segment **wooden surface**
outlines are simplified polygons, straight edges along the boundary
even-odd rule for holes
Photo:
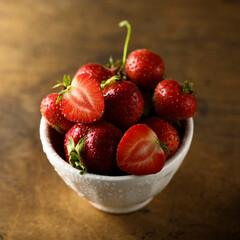
[[[239,69],[240,39],[239,31],[240,21],[240,2],[236,0],[224,0],[220,1],[196,0],[171,1],[163,0],[134,1],[106,0],[56,1],[0,0],[0,150],[0,240],[38,239],[131,240],[155,240],[182,239],[186,240],[217,239],[240,239],[240,96]],[[96,210],[64,184],[47,160],[42,150],[39,138],[40,104],[42,98],[52,91],[51,86],[66,73],[72,76],[81,65],[90,62],[106,63],[111,54],[115,59],[121,58],[126,29],[118,28],[118,22],[126,18],[132,23],[132,36],[130,44],[130,51],[139,48],[148,48],[162,56],[166,65],[166,75],[180,81],[192,78],[198,93],[199,108],[195,118],[195,133],[190,151],[181,167],[167,188],[155,197],[147,207],[135,213],[124,215],[110,215]]]

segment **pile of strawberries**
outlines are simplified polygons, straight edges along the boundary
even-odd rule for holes
[[[192,117],[197,109],[197,102],[192,89],[192,84],[188,82],[181,84],[174,80],[170,79],[163,80],[164,70],[164,63],[160,56],[146,49],[135,50],[127,56],[127,52],[131,30],[130,24],[126,21],[121,21],[120,27],[126,26],[128,30],[122,60],[114,63],[111,57],[110,62],[106,67],[95,63],[89,63],[81,67],[72,79],[68,76],[64,76],[63,81],[54,86],[63,88],[60,92],[50,94],[43,99],[41,105],[41,112],[51,127],[65,135],[64,146],[67,162],[79,170],[81,174],[85,172],[108,175],[131,174],[140,175],[157,173],[162,169],[167,159],[177,151],[181,140],[178,132],[174,126],[179,126],[183,120]]]

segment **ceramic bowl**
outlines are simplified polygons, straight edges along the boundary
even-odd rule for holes
[[[52,134],[52,130],[47,123],[43,116],[40,123],[40,138],[43,146],[43,150],[46,154],[48,159],[64,182],[81,196],[88,200],[91,205],[102,211],[116,214],[133,212],[142,208],[150,202],[154,196],[161,192],[168,184],[182,163],[189,149],[192,140],[194,127],[192,118],[185,120],[185,124],[183,136],[179,149],[172,157],[168,159],[161,171],[155,174],[139,176],[132,175],[118,176],[106,176],[87,173],[82,175],[79,174],[79,170],[75,169],[62,158],[61,149],[59,150],[56,143],[61,141],[57,135],[57,137]]]

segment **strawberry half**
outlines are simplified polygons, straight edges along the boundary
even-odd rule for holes
[[[159,172],[163,167],[166,160],[165,155],[157,136],[151,128],[144,124],[137,124],[128,129],[122,138],[118,146],[117,155],[117,163],[120,169],[128,173],[136,175],[140,175],[153,174]]]
[[[72,80],[71,84],[59,94],[61,99],[60,105],[63,113],[66,118],[74,122],[89,123],[99,120],[103,114],[104,110],[104,100],[100,85],[98,81],[94,77],[87,73],[80,74]]]

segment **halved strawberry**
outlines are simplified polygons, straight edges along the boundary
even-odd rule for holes
[[[164,152],[158,139],[156,135],[151,128],[144,124],[137,124],[128,129],[122,138],[118,146],[117,155],[117,163],[120,169],[126,172],[131,174],[138,175],[153,174],[159,172],[163,167],[166,160]]]
[[[74,78],[69,86],[65,89],[60,94],[61,99],[60,104],[62,112],[66,118],[74,122],[89,123],[96,121],[100,119],[104,111],[104,100],[100,84],[95,78],[87,73],[83,73]]]

